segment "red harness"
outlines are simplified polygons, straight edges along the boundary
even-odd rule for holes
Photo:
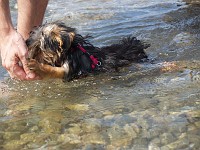
[[[84,53],[88,54],[92,62],[91,66],[93,71],[96,67],[96,66],[100,66],[101,64],[100,60],[99,62],[98,59],[94,57],[94,56],[90,54],[79,44],[78,44],[77,48],[79,49]]]

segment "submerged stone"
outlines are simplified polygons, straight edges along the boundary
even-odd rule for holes
[[[101,122],[99,120],[95,119],[90,119],[86,121],[81,124],[82,130],[87,133],[98,132],[101,130]]]
[[[81,137],[75,134],[61,134],[58,138],[58,142],[64,143],[75,144],[80,144],[81,142]]]
[[[113,126],[113,127],[107,130],[111,145],[119,147],[127,146],[131,144],[132,140],[137,136],[133,134],[134,135],[131,135],[128,133],[122,128],[116,125],[117,126]]]
[[[82,136],[83,142],[83,143],[90,144],[105,144],[106,142],[104,137],[99,133],[90,133],[92,134],[87,134]]]
[[[3,149],[8,150],[18,150],[23,149],[25,142],[24,141],[16,140],[13,140],[9,141],[3,145]]]
[[[53,122],[53,121],[46,118],[42,119],[39,123],[39,127],[43,129],[42,130],[46,133],[60,133],[61,131],[61,124],[57,122]]]
[[[70,110],[81,111],[88,111],[89,109],[89,105],[83,104],[69,104],[65,106],[66,108]]]

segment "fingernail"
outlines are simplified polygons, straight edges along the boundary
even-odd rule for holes
[[[29,73],[27,76],[28,78],[33,79],[35,76],[35,74],[33,73]]]

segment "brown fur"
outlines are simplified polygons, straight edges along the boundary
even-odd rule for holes
[[[74,28],[68,27],[62,22],[54,22],[52,23],[48,23],[34,29],[31,33],[29,38],[26,42],[29,50],[29,60],[30,60],[28,65],[30,69],[37,73],[41,78],[60,78],[69,81],[79,77],[87,75],[89,73],[111,71],[117,71],[118,67],[122,67],[131,63],[140,61],[148,58],[144,50],[145,49],[150,46],[142,42],[134,37],[129,37],[125,38],[117,44],[112,45],[99,48],[92,45],[87,39],[76,33],[76,31]],[[98,65],[95,65],[94,70],[91,66],[92,62],[90,57],[91,55],[98,60]],[[79,45],[87,51],[87,53],[82,52],[78,47]]]

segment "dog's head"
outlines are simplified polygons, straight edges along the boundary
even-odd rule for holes
[[[55,22],[51,23],[47,23],[41,26],[37,27],[30,33],[30,37],[29,38],[26,42],[29,51],[28,54],[28,58],[33,59],[35,59],[40,63],[48,64],[54,66],[54,65],[59,66],[61,66],[64,62],[65,58],[66,54],[71,46],[71,44],[75,35],[75,30],[76,29],[65,26],[65,24],[61,22]]]
[[[67,80],[81,76],[91,72],[94,68],[92,68],[93,62],[98,60],[94,59],[99,57],[98,62],[99,62],[102,56],[99,50],[87,41],[88,36],[84,37],[76,33],[74,28],[68,27],[62,22],[54,22],[52,23],[47,23],[34,29],[30,34],[29,38],[26,42],[29,51],[28,56],[29,59],[35,59],[37,62],[50,65],[60,67],[69,68],[65,70],[70,70],[66,79]],[[95,63],[95,65],[95,70],[99,69]],[[91,58],[91,55],[95,57],[93,60]],[[86,48],[88,52],[84,52]]]

